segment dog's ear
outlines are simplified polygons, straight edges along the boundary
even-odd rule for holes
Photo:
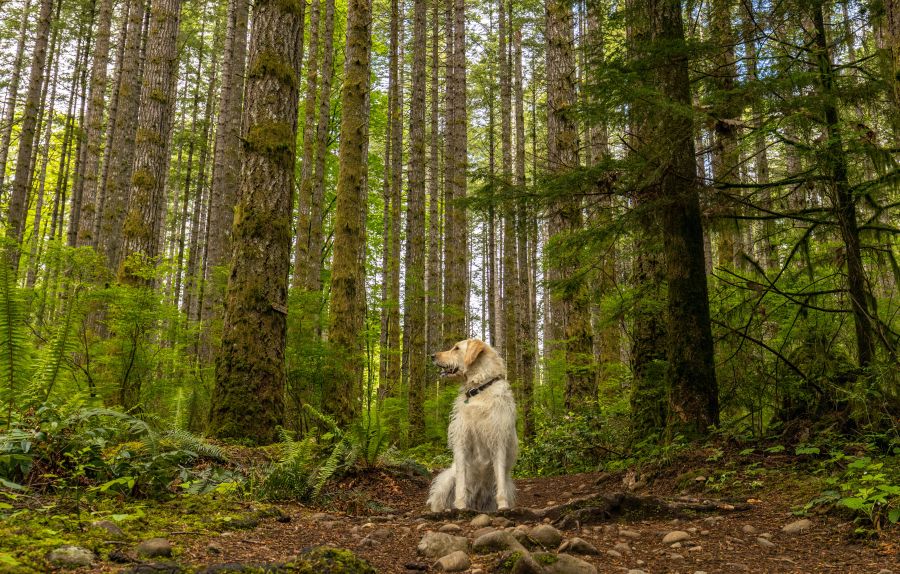
[[[464,359],[464,365],[467,367],[473,364],[485,348],[485,344],[481,340],[475,339],[470,339],[467,344],[466,353]]]

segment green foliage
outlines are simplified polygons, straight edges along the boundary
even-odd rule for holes
[[[627,443],[628,421],[622,416],[603,416],[593,412],[572,412],[557,418],[546,417],[538,420],[535,440],[530,444],[523,445],[515,471],[518,476],[547,476],[595,471],[603,463],[613,458],[623,456],[622,445]]]
[[[13,411],[30,376],[31,368],[30,356],[31,344],[26,332],[25,321],[25,308],[21,291],[16,285],[15,276],[5,259],[0,264],[0,386],[0,403],[6,404],[6,426],[10,425]],[[5,258],[7,251],[7,243],[1,243],[0,250]]]
[[[24,413],[14,426],[0,435],[0,478],[6,486],[32,489],[79,497],[85,492],[95,495],[111,493],[132,497],[166,496],[172,493],[175,486],[186,483],[191,486],[181,487],[198,493],[214,490],[226,482],[239,483],[242,479],[233,473],[223,473],[207,467],[193,468],[201,463],[226,463],[228,458],[222,449],[184,430],[163,427],[148,418],[140,418],[110,409],[83,406],[77,400],[70,404],[60,405],[45,404]]]

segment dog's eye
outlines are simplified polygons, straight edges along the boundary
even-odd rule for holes
[[[458,350],[458,346],[454,346],[453,350],[455,351]]]

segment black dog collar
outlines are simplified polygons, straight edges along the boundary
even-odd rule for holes
[[[475,396],[483,391],[495,382],[503,378],[503,375],[499,375],[486,382],[465,392],[466,398],[466,404],[469,399]]]

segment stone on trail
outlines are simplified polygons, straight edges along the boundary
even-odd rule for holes
[[[476,552],[481,554],[509,550],[527,553],[522,544],[508,531],[493,531],[477,538],[473,544],[473,548]]]
[[[631,569],[629,570],[628,570],[627,574],[647,574],[647,572],[643,570],[639,569]]]
[[[499,574],[546,574],[544,569],[526,550],[519,550],[512,552],[507,552],[502,554],[492,571]]]
[[[448,523],[441,526],[438,530],[439,532],[452,533],[458,533],[463,529],[459,525],[452,523]]]
[[[630,554],[632,550],[630,546],[627,543],[621,542],[614,545],[613,549],[621,553],[626,554]]]
[[[171,562],[161,562],[159,563],[143,563],[135,565],[128,569],[120,572],[120,574],[180,574],[184,571],[182,567],[175,563]]]
[[[90,566],[94,561],[96,557],[92,551],[78,546],[65,545],[57,548],[49,552],[46,556],[46,560],[55,566],[66,569]]]
[[[767,538],[763,537],[758,537],[756,540],[757,544],[765,548],[772,548],[776,547],[776,544],[772,542]]]
[[[146,557],[171,557],[172,553],[172,548],[170,542],[164,538],[157,537],[143,541],[138,545],[137,550],[138,555]]]
[[[545,574],[597,574],[597,570],[595,566],[585,561],[568,554],[536,553],[533,556],[535,561],[543,566]]]
[[[93,528],[105,530],[111,537],[120,538],[125,536],[124,532],[118,525],[111,521],[107,520],[100,520],[98,521],[91,522],[90,526]]]
[[[675,530],[668,533],[663,537],[662,542],[664,544],[671,544],[682,541],[690,539],[690,534],[684,531],[679,530]]]
[[[417,549],[419,553],[429,558],[440,558],[458,550],[464,551],[468,549],[468,541],[465,537],[455,536],[446,533],[429,531],[423,537],[419,543]]]
[[[742,527],[742,532],[746,533],[747,534],[754,534],[758,531],[757,530],[754,526],[747,524]]]
[[[494,527],[486,526],[475,530],[472,534],[472,539],[476,539],[484,535],[495,531]]]
[[[612,550],[606,550],[606,554],[612,557],[617,558],[621,558],[623,554],[618,551],[610,549]]]
[[[492,519],[488,514],[479,514],[470,521],[470,526],[477,528],[482,528],[491,525]]]
[[[624,538],[637,539],[641,537],[641,533],[634,531],[625,529],[621,529],[618,533],[619,536]]]
[[[592,555],[598,555],[599,553],[596,547],[587,541],[578,537],[574,537],[563,542],[560,546],[558,552],[563,552],[571,554]]]
[[[798,534],[810,529],[813,525],[812,521],[808,519],[801,519],[790,523],[786,525],[782,528],[782,531],[787,534]]]
[[[436,570],[444,572],[457,572],[467,570],[471,565],[471,561],[468,555],[462,551],[458,550],[438,559],[434,566]]]
[[[545,548],[554,548],[558,547],[562,540],[562,535],[560,531],[549,525],[538,525],[531,529],[529,533],[530,538]]]

